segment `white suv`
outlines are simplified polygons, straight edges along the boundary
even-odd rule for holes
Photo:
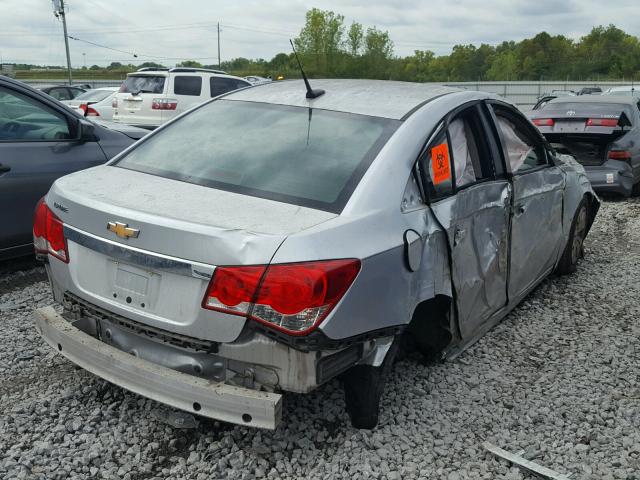
[[[193,68],[179,68],[165,69],[144,68],[129,74],[112,101],[113,111],[113,121],[151,129],[158,127],[185,111],[213,97],[241,88],[251,86],[251,83],[244,79],[229,75],[222,71]]]

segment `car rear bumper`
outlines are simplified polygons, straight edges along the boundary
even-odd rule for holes
[[[135,393],[168,405],[206,417],[232,423],[262,428],[273,429],[277,426],[281,418],[281,394],[252,390],[209,380],[173,370],[142,359],[104,343],[75,327],[51,307],[37,309],[35,317],[37,330],[49,345],[74,363],[94,374],[112,383]]]
[[[599,166],[585,166],[585,171],[590,182],[594,190],[598,192],[612,193],[616,193],[627,197],[631,195],[633,187],[633,176],[630,167],[623,162],[613,161],[609,161],[604,164]]]

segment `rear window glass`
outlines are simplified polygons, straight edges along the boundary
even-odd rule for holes
[[[215,97],[231,91],[248,86],[250,83],[239,80],[231,78],[221,77],[210,77],[210,83],[211,97]]]
[[[176,76],[174,79],[174,94],[180,95],[184,95],[199,96],[201,92],[202,78],[198,76]]]
[[[109,96],[114,93],[113,91],[103,90],[90,90],[75,97],[75,100],[83,100],[97,102],[101,101]]]
[[[243,194],[335,212],[340,212],[371,162],[400,122],[393,120],[323,110],[249,102],[222,100],[204,105],[140,144],[116,164],[120,167]]]
[[[165,76],[139,75],[128,75],[121,89],[121,92],[128,93],[164,93]]]

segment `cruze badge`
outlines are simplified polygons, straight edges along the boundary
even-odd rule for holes
[[[126,239],[133,238],[137,238],[139,235],[139,231],[140,230],[128,227],[128,224],[123,223],[119,222],[108,222],[107,227],[108,230],[116,234],[118,237]]]

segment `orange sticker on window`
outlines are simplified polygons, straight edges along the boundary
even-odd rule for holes
[[[431,148],[431,164],[433,172],[433,184],[437,185],[451,179],[451,170],[450,166],[448,145],[444,143]]]

